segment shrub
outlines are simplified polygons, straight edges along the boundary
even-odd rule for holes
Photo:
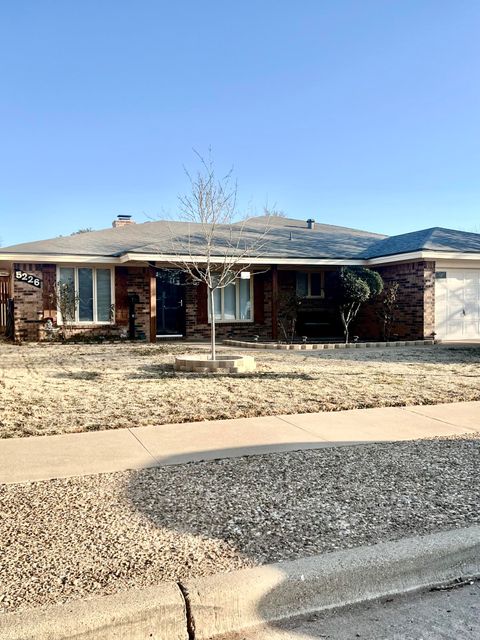
[[[333,292],[333,296],[338,306],[341,319],[344,330],[345,342],[349,343],[349,328],[352,321],[356,316],[362,304],[380,294],[383,289],[383,280],[378,272],[362,267],[342,267],[338,272]]]

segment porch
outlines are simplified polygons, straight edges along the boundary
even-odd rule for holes
[[[215,294],[215,308],[216,330],[218,339],[239,338],[247,339],[280,340],[285,339],[288,332],[284,310],[285,306],[295,301],[295,333],[299,336],[306,336],[310,339],[341,339],[342,329],[336,306],[333,302],[331,276],[336,268],[291,270],[272,265],[260,271],[252,271],[224,289],[217,290]],[[185,283],[183,274],[169,268],[157,269],[154,282],[155,290],[152,316],[156,329],[156,339],[183,338],[190,340],[208,339],[210,335],[210,313],[207,288],[202,284]]]

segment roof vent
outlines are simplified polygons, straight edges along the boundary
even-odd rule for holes
[[[312,229],[312,231],[315,227],[315,220],[314,220],[310,218],[306,221],[308,229]]]
[[[112,227],[117,228],[126,226],[131,224],[135,224],[135,221],[133,220],[131,215],[121,214],[119,214],[116,219],[112,222]]]

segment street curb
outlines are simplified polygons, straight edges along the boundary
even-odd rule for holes
[[[250,628],[264,626],[284,619],[446,583],[458,578],[480,576],[480,525],[467,528],[334,552],[308,558],[190,580],[181,585],[168,583],[142,590],[129,590],[112,596],[96,597],[42,609],[30,610],[0,616],[0,640],[208,640]]]
[[[91,598],[45,608],[23,611],[12,614],[0,615],[0,640],[184,640],[188,640],[186,612],[185,601],[177,584],[169,582],[158,586],[140,590],[130,590],[109,596]]]
[[[244,570],[211,578],[190,580],[185,584],[195,631],[195,640],[205,640],[297,616],[441,584],[460,577],[480,576],[480,526],[474,527],[335,552],[309,558]]]

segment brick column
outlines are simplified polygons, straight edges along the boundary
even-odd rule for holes
[[[22,341],[35,341],[39,340],[40,332],[39,334],[40,324],[38,320],[42,319],[44,307],[43,292],[43,287],[37,288],[20,280],[14,279],[13,284],[14,310],[15,334],[15,340]],[[23,263],[16,263],[14,266],[14,271],[21,270],[43,280],[43,274],[42,265],[38,265]]]
[[[150,303],[150,269],[147,267],[128,267],[127,278],[127,290],[128,294],[138,294],[139,303],[135,307],[136,317],[135,321],[136,335],[137,339],[143,339],[150,340],[151,330]]]
[[[435,330],[435,262],[424,262],[424,311],[423,309],[424,316],[423,320],[424,326],[424,337],[429,338]]]

